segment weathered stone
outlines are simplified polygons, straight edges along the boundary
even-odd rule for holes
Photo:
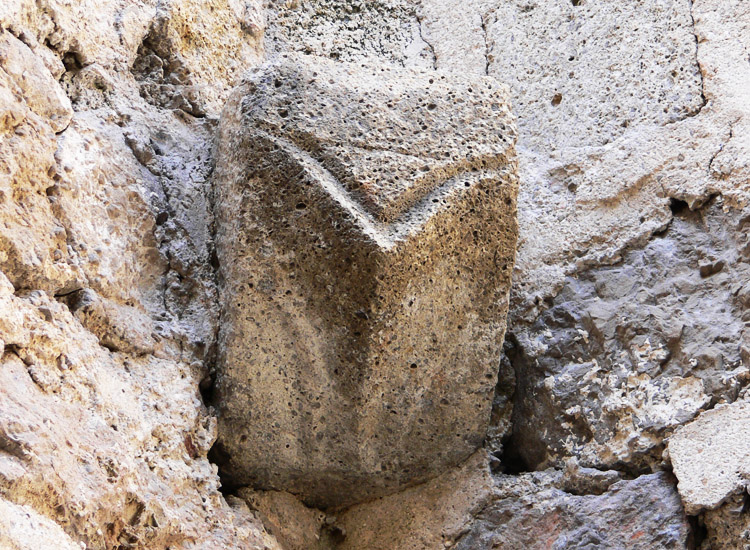
[[[468,529],[474,518],[496,495],[496,488],[488,466],[488,455],[481,449],[459,466],[448,470],[438,477],[428,482],[382,498],[354,506],[335,518],[329,529],[340,536],[335,550],[406,550],[437,549],[448,547]]]
[[[0,498],[0,548],[7,550],[36,550],[42,548],[53,548],[61,550],[80,550],[81,546],[68,537],[61,527],[51,520],[37,513],[30,506],[20,506]]]
[[[509,445],[529,468],[559,465],[569,456],[577,456],[582,464],[604,468],[622,464],[645,472],[659,464],[668,432],[693,419],[702,409],[721,401],[733,401],[750,379],[750,359],[743,350],[750,348],[750,331],[745,325],[747,307],[743,304],[742,283],[750,277],[747,212],[726,209],[726,202],[717,197],[696,212],[675,200],[670,227],[643,247],[629,251],[618,265],[590,269],[576,277],[569,277],[557,297],[549,301],[547,310],[530,326],[516,325],[513,340],[516,344],[509,353],[518,381],[513,436]],[[706,258],[726,263],[724,269],[708,277],[701,277],[700,264]]]
[[[218,400],[221,411],[220,442],[227,457],[224,469],[233,483],[288,490],[319,506],[344,505],[387,493],[405,484],[432,477],[469,456],[482,441],[487,428],[503,332],[516,239],[514,129],[503,85],[484,78],[466,80],[435,73],[343,64],[301,56],[282,57],[255,72],[233,96],[222,116],[215,176],[218,255],[222,272],[223,312]]]
[[[421,25],[417,15],[418,3],[395,0],[372,0],[365,2],[353,2],[349,0],[316,0],[301,2],[292,0],[287,2],[276,2],[268,5],[268,31],[266,35],[266,48],[272,52],[297,52],[318,55],[340,61],[350,62],[363,60],[433,69],[433,60],[429,45],[421,37]]]
[[[678,488],[688,514],[696,514],[705,509],[715,509],[725,501],[729,496],[743,492],[747,489],[750,476],[750,440],[747,435],[750,424],[750,402],[737,402],[702,413],[697,419],[676,431],[669,440],[668,452],[678,481]]]
[[[707,407],[747,397],[750,307],[746,207],[750,192],[750,11],[745,0],[503,0],[293,0],[262,3],[253,0],[0,0],[0,272],[0,342],[0,548],[181,548],[278,548],[254,516],[260,515],[291,544],[315,548],[316,525],[314,512],[275,492],[255,515],[240,500],[219,493],[216,468],[205,459],[216,432],[212,409],[204,409],[198,389],[209,390],[218,318],[206,180],[211,168],[215,120],[237,76],[262,58],[263,10],[268,9],[267,51],[315,53],[332,59],[490,75],[510,86],[520,128],[519,252],[514,277],[512,360],[497,384],[490,450],[525,447],[529,465],[566,464],[566,470],[502,476],[491,489],[486,468],[475,477],[459,465],[427,483],[329,515],[318,541],[331,547],[436,549],[455,541],[487,502],[489,492],[542,509],[563,490],[588,498],[607,489],[618,474],[582,466],[614,464],[626,477],[660,464],[666,436]],[[695,545],[704,550],[748,547],[747,495],[742,478],[722,504],[697,516]],[[98,302],[70,314],[68,304],[83,288],[97,293]],[[505,440],[513,405],[524,439]],[[633,516],[625,505],[611,517],[614,534]],[[294,540],[277,528],[274,517],[305,534]],[[508,538],[531,522],[503,523]],[[722,470],[722,456],[701,467]],[[566,530],[560,546],[578,546]],[[599,509],[585,520],[597,528]]]
[[[92,290],[88,289],[79,292],[75,292],[67,297],[68,308],[73,312],[84,327],[97,336],[101,345],[113,351],[120,351],[139,354],[154,352],[155,342],[153,336],[154,327],[151,318],[132,306],[124,306],[100,296]]]
[[[70,101],[56,80],[39,57],[35,56],[28,46],[7,32],[0,32],[0,69],[8,75],[15,85],[12,90],[17,86],[18,91],[29,108],[38,115],[44,118],[56,132],[60,132],[68,126],[73,114]]]
[[[228,504],[219,490],[218,469],[205,458],[215,438],[216,422],[201,401],[198,384],[207,374],[203,362],[209,355],[215,328],[210,309],[216,307],[207,249],[206,176],[215,124],[147,102],[130,70],[147,33],[169,17],[167,46],[190,78],[181,86],[209,86],[202,109],[209,114],[219,111],[236,75],[261,54],[257,42],[241,30],[227,1],[173,2],[114,0],[46,1],[10,0],[0,2],[0,467],[0,548],[7,549],[213,548],[280,548],[243,502]],[[143,167],[124,137],[138,135],[153,151],[153,163]],[[72,315],[68,305],[85,293],[94,298]],[[156,219],[167,210],[169,221]]]
[[[385,497],[354,506],[331,520],[331,529],[339,535],[335,550],[421,550],[447,548],[470,550],[497,548],[521,549],[574,548],[684,548],[688,535],[688,525],[671,477],[664,473],[642,476],[632,481],[618,481],[619,475],[616,471],[596,471],[569,464],[565,471],[549,470],[512,475],[490,475],[487,453],[482,449],[461,465],[428,482]]]
[[[284,550],[311,550],[322,547],[321,534],[327,516],[319,510],[308,508],[295,497],[289,493],[276,491],[257,491],[247,488],[241,488],[237,493],[258,516],[264,526],[275,538]]]
[[[706,531],[705,539],[699,550],[746,550],[750,542],[750,510],[748,510],[748,497],[747,491],[730,496],[718,509],[706,511],[701,517]]]
[[[554,549],[561,550],[570,548],[585,549],[685,549],[688,537],[688,523],[676,492],[665,472],[643,476],[631,481],[621,481],[613,485],[602,495],[571,495],[553,487],[545,487],[536,480],[533,490],[519,491],[516,487],[521,485],[519,477],[509,476],[499,484],[500,497],[481,512],[467,533],[452,547],[458,550],[482,550],[494,548]]]
[[[514,0],[497,3],[487,16],[489,73],[509,76],[519,112],[520,144],[538,151],[598,145],[612,141],[632,127],[650,123],[662,124],[677,121],[697,111],[703,104],[700,91],[701,75],[695,58],[696,46],[691,22],[689,0],[647,0],[640,4],[606,1],[601,2],[560,0],[541,2],[534,0]]]

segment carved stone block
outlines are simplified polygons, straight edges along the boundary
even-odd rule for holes
[[[379,496],[434,476],[468,457],[482,442],[487,428],[503,337],[517,233],[516,217],[517,171],[514,146],[516,134],[505,87],[490,78],[461,79],[436,72],[344,64],[303,56],[280,57],[252,73],[230,99],[222,115],[214,180],[218,256],[221,268],[222,314],[216,400],[220,409],[219,448],[230,483],[291,491],[317,507],[342,506]]]

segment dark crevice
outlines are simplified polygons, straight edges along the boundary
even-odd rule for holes
[[[708,535],[705,525],[701,517],[697,516],[687,516],[688,524],[688,538],[686,546],[688,550],[699,550],[702,546]]]
[[[84,290],[81,286],[72,290],[59,293],[56,293],[53,297],[58,300],[71,296]]]
[[[517,475],[528,472],[535,471],[524,458],[520,450],[520,446],[518,442],[518,438],[512,433],[503,443],[503,453],[501,459],[501,465],[499,469],[502,473],[512,475]]]
[[[207,457],[210,462],[218,467],[218,474],[221,484],[218,490],[226,497],[237,491],[241,486],[233,483],[231,476],[227,475],[227,467],[230,463],[231,457],[229,453],[221,443],[216,441],[209,451]]]
[[[680,199],[674,198],[670,198],[669,207],[671,211],[674,216],[679,216],[684,214],[689,211],[689,207],[687,202]]]
[[[508,331],[505,336],[505,341],[503,346],[503,350],[507,359],[507,363],[514,372],[515,386],[512,399],[513,403],[513,409],[511,413],[511,425],[508,435],[502,440],[502,455],[494,458],[499,459],[500,463],[496,469],[500,472],[507,474],[516,475],[533,470],[525,459],[520,451],[520,443],[517,436],[514,438],[514,427],[518,408],[520,404],[518,401],[522,393],[522,380],[519,371],[517,367],[519,346],[518,342],[514,334]]]
[[[85,64],[82,57],[80,53],[71,50],[64,53],[62,57],[62,61],[65,68],[66,72],[77,72],[84,68]]]
[[[321,530],[320,535],[320,548],[326,548],[335,549],[345,542],[346,539],[346,535],[342,528],[340,528],[335,525],[324,525]]]

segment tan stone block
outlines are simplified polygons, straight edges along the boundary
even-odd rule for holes
[[[220,448],[227,461],[222,465],[233,483],[294,492],[315,506],[343,505],[386,494],[404,485],[428,479],[467,458],[482,442],[486,433],[504,331],[510,278],[515,254],[517,181],[514,145],[516,134],[505,87],[484,76],[468,80],[440,73],[338,63],[300,56],[278,58],[254,72],[231,98],[222,116],[215,176],[218,257],[221,265],[223,308],[217,388],[220,407]]]

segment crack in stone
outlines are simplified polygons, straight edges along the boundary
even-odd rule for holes
[[[419,14],[415,12],[415,17],[418,23],[419,35],[423,42],[425,42],[430,50],[433,58],[433,69],[437,70],[437,56],[436,51],[432,43],[427,40],[423,32],[423,21]]]
[[[735,124],[741,119],[739,117],[729,124],[729,131],[727,139],[722,143],[720,144],[718,149],[711,157],[708,164],[707,170],[707,174],[710,178],[712,171],[712,167],[715,160],[733,138],[733,132]]]
[[[688,114],[685,118],[699,115],[708,102],[705,93],[705,81],[701,64],[699,58],[699,41],[696,28],[695,18],[693,12],[694,4],[694,0],[689,0],[689,16],[690,14],[692,32],[695,40],[695,60],[698,68],[700,79],[700,86],[701,104],[695,112]]]
[[[489,55],[489,50],[488,33],[486,19],[489,15],[489,13],[484,15],[480,13],[480,18],[481,26],[483,33],[483,38],[485,49],[484,48],[485,66],[485,75],[489,75],[490,62]]]

